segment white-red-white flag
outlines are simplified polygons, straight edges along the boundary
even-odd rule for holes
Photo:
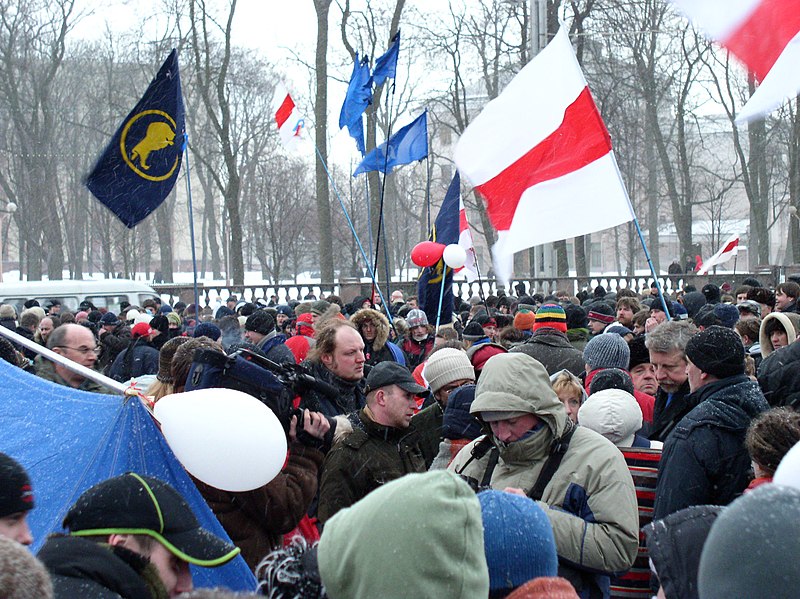
[[[459,236],[458,245],[465,250],[467,258],[465,264],[458,272],[464,272],[468,282],[474,282],[478,277],[476,262],[476,257],[473,240],[469,226],[463,201],[460,197],[459,200]]]
[[[703,262],[702,266],[698,271],[697,275],[703,275],[707,274],[709,270],[716,266],[723,264],[733,257],[737,255],[738,251],[738,246],[740,238],[738,234],[731,235],[717,252],[707,260]]]
[[[756,91],[737,116],[737,122],[745,122],[767,114],[786,100],[798,96],[800,88],[800,0],[671,0],[689,19],[711,39],[716,41],[737,57],[754,75],[760,84]]]
[[[613,154],[609,135],[590,93],[565,29],[561,28],[552,41],[528,64],[521,70],[498,97],[489,103],[463,133],[456,147],[454,159],[461,173],[469,179],[486,202],[488,215],[498,232],[498,240],[493,249],[496,276],[505,282],[510,278],[513,253],[534,246],[606,229],[632,220],[634,215]]]
[[[291,96],[283,85],[279,84],[276,88],[275,97],[276,110],[275,114],[275,118],[279,131],[282,142],[287,149],[295,149],[299,143],[305,139],[305,119],[296,106]]]

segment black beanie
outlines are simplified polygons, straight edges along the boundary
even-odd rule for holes
[[[275,322],[270,314],[263,310],[258,310],[249,315],[245,323],[245,330],[252,331],[263,335],[267,335],[275,330]]]
[[[745,373],[745,352],[741,339],[733,330],[725,327],[715,325],[707,328],[689,340],[686,347],[686,356],[693,364],[703,372],[719,378],[725,378]]]
[[[619,389],[627,392],[632,395],[634,394],[634,385],[631,377],[626,371],[616,368],[607,368],[601,370],[595,374],[591,381],[589,391],[589,396],[599,391],[610,389]]]
[[[708,283],[701,290],[706,299],[708,304],[715,304],[720,302],[721,294],[720,288],[716,285],[712,283]]]
[[[34,507],[34,498],[29,477],[22,466],[15,460],[4,453],[0,453],[0,519],[12,514],[29,511]]]
[[[630,358],[628,370],[630,371],[637,366],[643,364],[650,363],[650,358],[649,351],[646,347],[644,334],[634,338],[629,342],[630,354]]]

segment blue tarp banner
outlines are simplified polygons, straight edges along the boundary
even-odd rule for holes
[[[18,460],[27,470],[32,480],[35,506],[28,518],[34,538],[33,553],[37,553],[50,533],[63,532],[61,524],[68,509],[84,490],[103,480],[130,471],[155,477],[171,484],[188,502],[202,526],[217,535],[228,540],[228,536],[171,450],[146,409],[137,398],[126,400],[120,396],[89,393],[47,382],[0,359],[0,450]],[[240,555],[232,562],[220,568],[191,567],[196,587],[222,587],[238,591],[253,591],[257,581]]]

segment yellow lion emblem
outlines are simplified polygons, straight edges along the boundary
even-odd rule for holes
[[[135,145],[131,152],[131,161],[138,159],[140,167],[144,170],[149,170],[150,166],[146,163],[151,153],[165,148],[174,144],[175,133],[167,123],[161,122],[154,122],[148,125],[147,131],[144,139]]]

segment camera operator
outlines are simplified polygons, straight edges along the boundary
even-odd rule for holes
[[[326,393],[318,388],[309,387],[301,391],[300,407],[321,413],[331,418],[340,415],[355,413],[365,406],[366,400],[364,389],[364,343],[358,331],[350,322],[333,318],[316,331],[316,345],[310,352],[307,359],[302,365],[304,371],[316,380],[327,384],[331,391]]]
[[[197,479],[193,479],[204,498],[236,546],[241,548],[242,556],[253,571],[262,557],[282,545],[282,535],[293,530],[305,515],[318,490],[318,475],[324,457],[319,448],[330,427],[329,421],[323,414],[302,410],[291,417],[288,430],[289,452],[286,464],[276,478],[260,488],[245,492],[232,492],[214,488]],[[173,370],[185,383],[194,350],[190,347],[191,341],[181,346],[173,361]],[[193,349],[211,349],[222,352],[217,344],[206,343]]]

